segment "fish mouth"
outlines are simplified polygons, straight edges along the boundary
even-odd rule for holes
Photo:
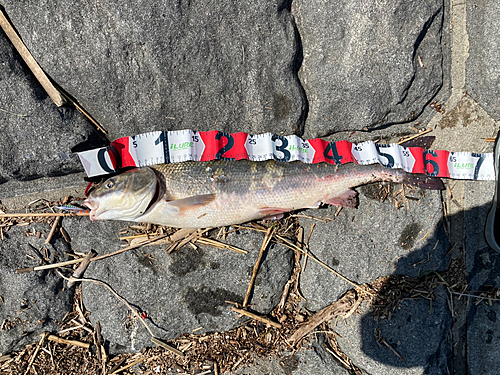
[[[84,201],[83,205],[90,209],[89,216],[90,220],[93,221],[97,220],[97,211],[99,207],[99,203],[96,200],[89,198]]]

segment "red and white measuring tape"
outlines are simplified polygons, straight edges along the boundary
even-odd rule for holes
[[[356,143],[346,141],[330,142],[320,139],[304,140],[295,135],[279,136],[269,133],[254,135],[241,132],[237,133],[227,133],[216,131],[196,132],[188,129],[180,131],[159,131],[119,138],[106,147],[85,151],[78,154],[86,172],[89,177],[108,174],[125,167],[137,167],[186,161],[206,161],[218,159],[233,160],[248,159],[253,161],[276,160],[284,162],[299,160],[305,163],[316,163],[325,162],[338,165],[353,162],[360,164],[370,164],[379,163],[389,168],[399,168],[411,173],[424,173],[430,176],[458,179],[483,180],[495,180],[493,153],[452,152],[444,150],[425,150],[419,147],[406,147],[396,144],[376,144],[372,141]]]

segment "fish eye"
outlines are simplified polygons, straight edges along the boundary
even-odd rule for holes
[[[108,190],[109,189],[113,188],[115,184],[114,183],[114,182],[110,180],[111,181],[106,182],[105,186]]]

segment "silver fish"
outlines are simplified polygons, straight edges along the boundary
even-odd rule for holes
[[[91,192],[84,204],[91,210],[90,220],[120,220],[151,223],[182,228],[205,228],[232,225],[258,219],[280,218],[285,212],[307,208],[318,208],[322,203],[354,208],[356,204],[356,192],[351,188],[378,181],[387,181],[413,183],[431,189],[442,189],[441,180],[409,174],[397,169],[388,169],[379,165],[364,166],[351,163],[337,166],[325,163],[309,164],[298,162],[282,163],[273,161],[263,162],[218,160],[207,162],[186,162],[160,165],[134,169],[109,178]]]

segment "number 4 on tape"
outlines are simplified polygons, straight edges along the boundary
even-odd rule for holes
[[[135,167],[192,160],[199,161],[206,161],[218,159],[231,160],[246,159],[260,161],[273,159],[282,162],[300,160],[306,163],[316,163],[325,162],[337,165],[352,162],[360,164],[369,164],[378,163],[388,168],[401,168],[410,173],[424,173],[430,176],[460,179],[495,180],[494,161],[493,153],[481,154],[466,152],[451,152],[444,150],[424,150],[418,147],[403,147],[397,144],[379,145],[371,141],[357,144],[346,141],[330,142],[320,139],[304,140],[296,136],[281,136],[268,133],[259,135],[250,135],[246,133],[227,133],[218,131],[196,132],[188,129],[179,131],[156,131],[118,139],[106,147],[78,153],[86,172],[89,177],[113,173],[122,167]]]

